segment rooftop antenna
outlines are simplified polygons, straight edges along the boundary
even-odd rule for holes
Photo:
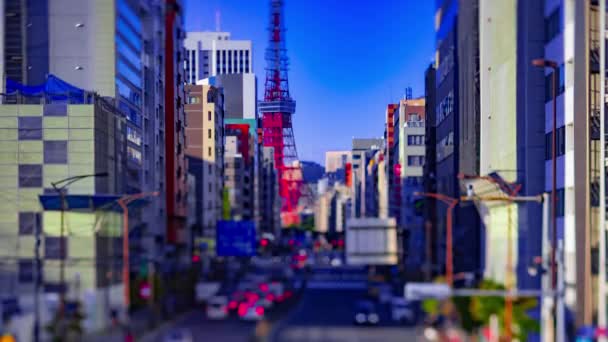
[[[412,88],[410,87],[406,87],[405,92],[406,101],[407,100],[411,100],[412,98]]]
[[[218,10],[216,10],[215,15],[215,26],[216,32],[221,32],[221,12]]]

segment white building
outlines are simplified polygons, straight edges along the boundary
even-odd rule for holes
[[[188,32],[184,43],[186,50],[186,83],[195,84],[198,80],[222,74],[253,73],[252,42],[249,40],[231,40],[229,32]]]
[[[335,172],[340,169],[344,168],[346,163],[350,162],[351,158],[351,151],[327,151],[325,154],[325,172],[328,173]]]

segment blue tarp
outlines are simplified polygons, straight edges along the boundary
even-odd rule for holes
[[[111,205],[112,203],[117,201],[122,196],[110,195],[64,195],[65,205],[65,210],[81,210],[86,209],[91,210],[100,209],[122,211],[119,205]],[[61,210],[61,202],[60,195],[56,194],[46,194],[44,195],[39,195],[40,202],[44,210],[55,211]]]
[[[85,91],[66,82],[54,75],[49,74],[45,82],[40,85],[25,85],[8,78],[6,80],[6,93],[11,95],[16,94],[20,94],[23,96],[49,96],[54,100],[66,100],[69,98],[72,103],[85,103]]]

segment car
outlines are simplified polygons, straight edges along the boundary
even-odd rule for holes
[[[228,307],[228,298],[225,296],[214,296],[209,299],[207,303],[206,312],[207,318],[217,320],[226,318],[229,312]]]
[[[263,319],[266,308],[260,303],[257,301],[250,303],[246,302],[240,303],[238,309],[238,313],[239,317],[243,320],[252,321],[258,321]]]
[[[170,331],[165,335],[164,342],[192,342],[193,338],[192,334],[189,330],[185,329],[175,329]]]
[[[411,303],[403,298],[396,297],[391,300],[391,317],[393,321],[399,322],[403,324],[411,326],[416,324],[416,314],[415,309]]]
[[[380,319],[378,312],[375,305],[372,301],[366,300],[357,302],[355,307],[354,322],[357,325],[376,325],[379,323]]]

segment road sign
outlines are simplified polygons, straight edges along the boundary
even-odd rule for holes
[[[219,256],[252,256],[256,254],[256,248],[257,250],[255,223],[252,221],[218,221],[216,235],[217,239],[216,246],[216,254]]]
[[[451,295],[451,291],[450,287],[446,284],[438,283],[407,283],[404,288],[404,295],[405,299],[410,300],[437,299],[445,299]]]

